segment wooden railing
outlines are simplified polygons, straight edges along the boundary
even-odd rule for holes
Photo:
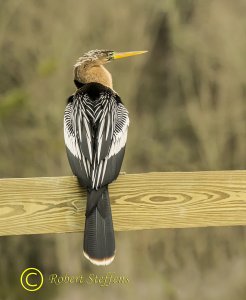
[[[220,171],[216,172],[173,172],[120,175],[117,181],[110,185],[109,189],[115,230],[119,231],[164,228],[175,228],[246,225],[246,171]],[[83,230],[86,199],[85,190],[79,186],[75,177],[46,177],[40,178],[0,179],[0,235],[35,234],[53,233],[76,232]]]

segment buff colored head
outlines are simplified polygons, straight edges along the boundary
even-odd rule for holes
[[[74,80],[75,80],[81,83],[97,82],[109,87],[112,88],[112,76],[108,71],[103,65],[113,60],[128,57],[142,54],[148,51],[141,51],[121,52],[117,52],[110,50],[91,50],[79,58],[74,66]]]

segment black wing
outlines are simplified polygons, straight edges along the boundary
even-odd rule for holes
[[[68,158],[73,172],[79,179],[82,185],[89,188],[97,189],[110,183],[117,178],[120,170],[124,155],[125,146],[127,138],[127,132],[129,124],[128,112],[117,95],[110,90],[107,90],[100,93],[98,99],[92,101],[87,93],[80,92],[75,94],[72,100],[67,105],[64,116],[64,135]]]

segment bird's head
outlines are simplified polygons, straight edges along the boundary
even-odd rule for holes
[[[77,60],[76,64],[74,66],[75,68],[83,66],[84,68],[88,67],[92,67],[97,65],[101,65],[106,63],[112,60],[113,59],[114,51],[108,50],[92,50],[88,52],[87,52]]]
[[[141,51],[121,52],[117,52],[110,50],[91,50],[79,58],[74,66],[74,80],[83,84],[91,82],[98,82],[112,88],[112,79],[111,75],[103,65],[113,60],[137,55],[142,54],[148,51]]]

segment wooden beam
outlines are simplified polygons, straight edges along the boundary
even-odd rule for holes
[[[121,175],[110,187],[110,193],[115,231],[163,228],[175,228],[246,225],[246,171],[222,171],[220,172],[174,172]],[[64,177],[9,179],[0,179],[0,235],[35,234],[53,233],[76,232],[83,230],[86,198],[85,190],[79,186],[75,177]]]

